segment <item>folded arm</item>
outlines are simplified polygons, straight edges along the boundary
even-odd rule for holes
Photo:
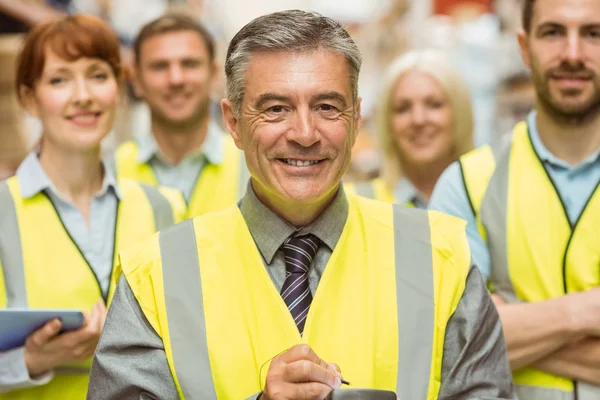
[[[600,336],[600,289],[594,289],[587,292],[576,293],[545,301],[529,303],[508,304],[497,295],[493,296],[502,322],[512,369],[515,370],[541,361],[554,356],[557,351],[563,351],[567,354],[572,355],[574,351],[568,346],[579,342],[587,336]]]
[[[600,338],[592,337],[586,337],[580,341],[570,344],[551,354],[550,356],[539,361],[534,364],[535,367],[550,373],[557,375],[562,376],[600,386]]]

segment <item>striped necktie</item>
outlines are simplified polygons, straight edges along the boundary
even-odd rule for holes
[[[290,236],[281,247],[285,255],[286,273],[286,278],[281,291],[281,295],[292,315],[300,333],[302,335],[309,308],[312,300],[312,296],[309,285],[309,272],[311,263],[321,242],[316,236],[311,234],[297,237]]]

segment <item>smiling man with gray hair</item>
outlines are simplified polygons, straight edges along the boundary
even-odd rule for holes
[[[357,83],[362,57],[346,30],[336,21],[311,12],[285,11],[257,18],[242,29],[231,41],[226,59],[227,97],[221,102],[226,125],[238,148],[243,149],[252,179],[240,204],[184,222],[119,255],[123,272],[93,364],[88,399],[100,399],[322,399],[349,382],[354,389],[377,389],[393,392],[403,400],[434,399],[494,399],[511,397],[511,380],[502,331],[497,314],[477,269],[472,264],[463,221],[443,214],[405,208],[345,194],[341,184],[361,122]]]

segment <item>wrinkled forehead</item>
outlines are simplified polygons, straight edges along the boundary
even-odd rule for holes
[[[350,68],[344,56],[340,53],[323,50],[318,50],[307,52],[257,52],[252,54],[247,65],[245,76],[245,100],[251,103],[265,93],[279,94],[299,101],[308,99],[326,93],[337,93],[350,104],[353,102],[353,95]]]

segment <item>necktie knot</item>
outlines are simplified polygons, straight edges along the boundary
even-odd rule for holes
[[[302,236],[291,236],[286,239],[282,247],[285,256],[286,266],[286,270],[288,274],[299,273],[308,273],[313,259],[321,242],[315,235],[309,234]]]

